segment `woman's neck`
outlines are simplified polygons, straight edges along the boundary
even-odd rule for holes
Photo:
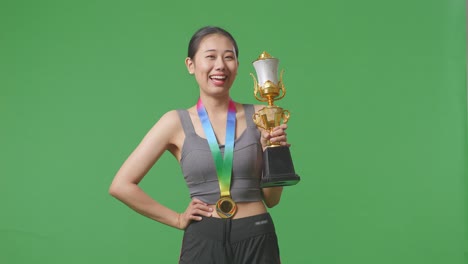
[[[200,95],[200,99],[201,99],[206,110],[209,116],[212,116],[221,114],[225,115],[228,110],[230,98],[229,96],[221,97],[213,97]]]

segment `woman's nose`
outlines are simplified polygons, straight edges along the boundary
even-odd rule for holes
[[[225,63],[222,57],[218,57],[216,61],[215,68],[217,70],[224,70],[225,66]]]

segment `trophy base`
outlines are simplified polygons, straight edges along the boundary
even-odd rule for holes
[[[263,154],[264,164],[263,171],[263,175],[260,186],[262,188],[274,187],[279,186],[289,186],[297,184],[300,180],[300,178],[295,172],[290,152],[289,147],[285,146],[277,146],[273,147],[267,147]]]

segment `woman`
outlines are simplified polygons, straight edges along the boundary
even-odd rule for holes
[[[205,27],[198,30],[191,38],[185,63],[190,74],[194,76],[199,86],[200,94],[197,104],[186,110],[172,110],[163,115],[124,163],[116,175],[110,187],[110,194],[120,200],[139,213],[164,224],[184,230],[183,243],[179,263],[280,263],[278,245],[273,223],[265,207],[273,207],[280,201],[282,187],[259,189],[262,164],[262,152],[268,140],[286,145],[285,124],[275,128],[272,132],[260,131],[252,121],[252,114],[263,106],[245,105],[231,101],[229,92],[237,74],[238,64],[238,50],[236,42],[230,33],[218,27]],[[170,151],[180,163],[192,199],[185,211],[180,214],[166,207],[149,197],[138,185],[148,171],[166,150]]]

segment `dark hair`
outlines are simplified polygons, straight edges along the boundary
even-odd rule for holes
[[[214,34],[219,34],[224,36],[230,39],[234,45],[236,57],[238,57],[239,52],[237,44],[235,40],[231,34],[225,30],[219,27],[213,26],[205,26],[196,31],[190,40],[188,48],[188,57],[192,59],[197,51],[199,47],[199,45],[203,38],[209,35]]]

